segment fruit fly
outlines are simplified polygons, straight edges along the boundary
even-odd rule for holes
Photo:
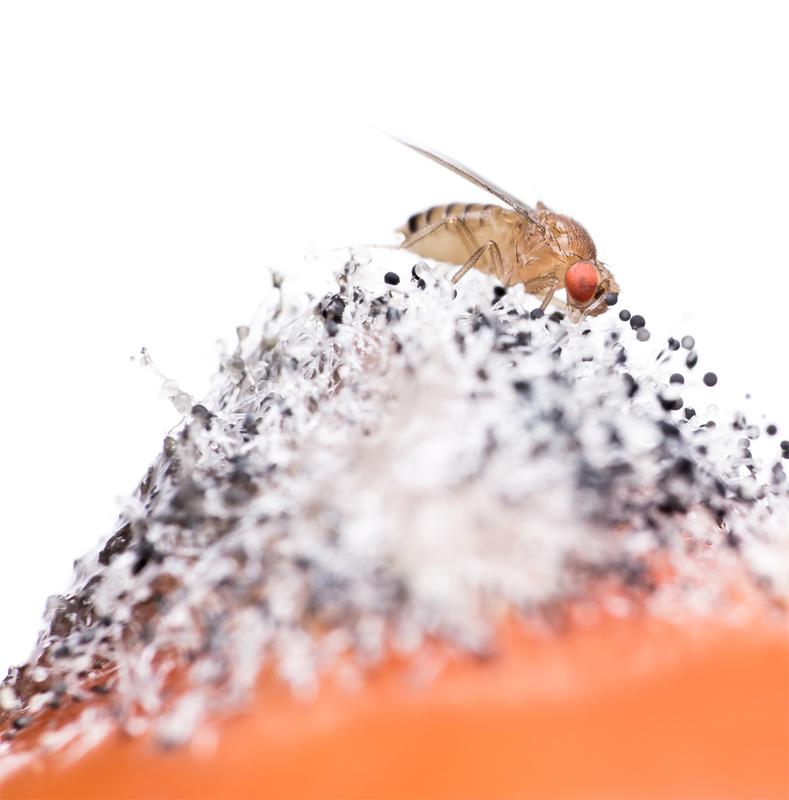
[[[568,307],[596,316],[615,303],[619,287],[610,271],[597,257],[595,244],[584,227],[570,217],[554,212],[541,203],[532,208],[473,171],[448,158],[406,142],[402,143],[491,193],[508,205],[454,203],[433,207],[413,215],[399,231],[406,237],[399,246],[427,258],[462,265],[451,281],[456,284],[472,267],[493,275],[507,288],[521,282],[526,291],[541,298],[544,311],[558,289],[566,288]]]

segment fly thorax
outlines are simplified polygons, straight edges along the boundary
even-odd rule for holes
[[[596,260],[596,248],[590,235],[583,226],[570,217],[552,212],[545,212],[543,223],[551,246],[562,260],[571,263],[580,260]]]

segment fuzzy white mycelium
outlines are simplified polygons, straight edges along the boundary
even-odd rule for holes
[[[171,394],[186,416],[150,467],[113,534],[78,562],[70,592],[51,600],[43,632],[28,664],[11,670],[0,692],[8,740],[42,710],[111,691],[114,701],[95,714],[111,715],[133,733],[152,729],[167,744],[185,741],[206,713],[242,705],[266,665],[300,693],[310,693],[340,654],[351,655],[359,678],[391,648],[413,653],[427,637],[465,651],[488,652],[497,619],[515,613],[532,625],[553,626],[566,606],[586,602],[586,620],[600,614],[718,615],[742,625],[751,612],[726,597],[732,580],[752,585],[760,613],[785,614],[789,501],[779,441],[741,415],[714,423],[686,406],[691,393],[712,392],[696,377],[692,339],[655,344],[639,320],[617,309],[580,322],[533,311],[537,302],[517,288],[504,292],[491,277],[472,272],[453,288],[442,267],[431,267],[404,253],[349,256],[336,272],[320,263],[327,292],[311,297],[276,278],[257,324],[239,329],[238,347],[223,357],[215,391],[198,405],[176,388]],[[669,563],[677,578],[664,583],[656,577],[655,565]],[[768,442],[763,459],[750,446],[757,437]],[[614,593],[595,593],[602,580],[620,587]],[[182,689],[163,691],[176,674]]]

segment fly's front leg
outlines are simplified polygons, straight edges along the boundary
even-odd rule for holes
[[[551,287],[546,293],[540,305],[540,309],[544,311],[551,302],[553,300],[555,292],[558,286],[559,281],[556,278],[556,284]]]
[[[451,282],[455,284],[470,270],[475,266],[486,253],[490,253],[494,266],[496,276],[504,283],[504,275],[503,262],[499,248],[495,241],[490,240],[476,250],[456,274],[452,277]]]
[[[560,282],[559,278],[555,275],[541,275],[524,282],[524,290],[528,293],[539,296],[544,295],[539,309],[544,311],[553,299]]]

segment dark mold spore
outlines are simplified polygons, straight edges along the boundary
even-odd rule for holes
[[[132,541],[132,528],[131,523],[127,522],[109,538],[104,546],[98,555],[98,559],[99,563],[105,566],[109,564],[114,557],[126,551]]]
[[[645,318],[641,315],[636,314],[632,316],[629,321],[631,326],[634,330],[638,330],[645,327]]]
[[[153,544],[143,537],[137,547],[135,553],[136,557],[131,569],[131,574],[135,576],[144,570],[150,563],[155,562],[161,563],[163,556],[159,554]]]
[[[346,301],[341,295],[337,294],[331,296],[320,305],[319,309],[328,333],[330,337],[335,337],[343,320],[346,307]]]
[[[683,405],[683,401],[680,397],[674,398],[668,398],[658,395],[658,399],[662,408],[666,411],[676,411],[681,409]]]

